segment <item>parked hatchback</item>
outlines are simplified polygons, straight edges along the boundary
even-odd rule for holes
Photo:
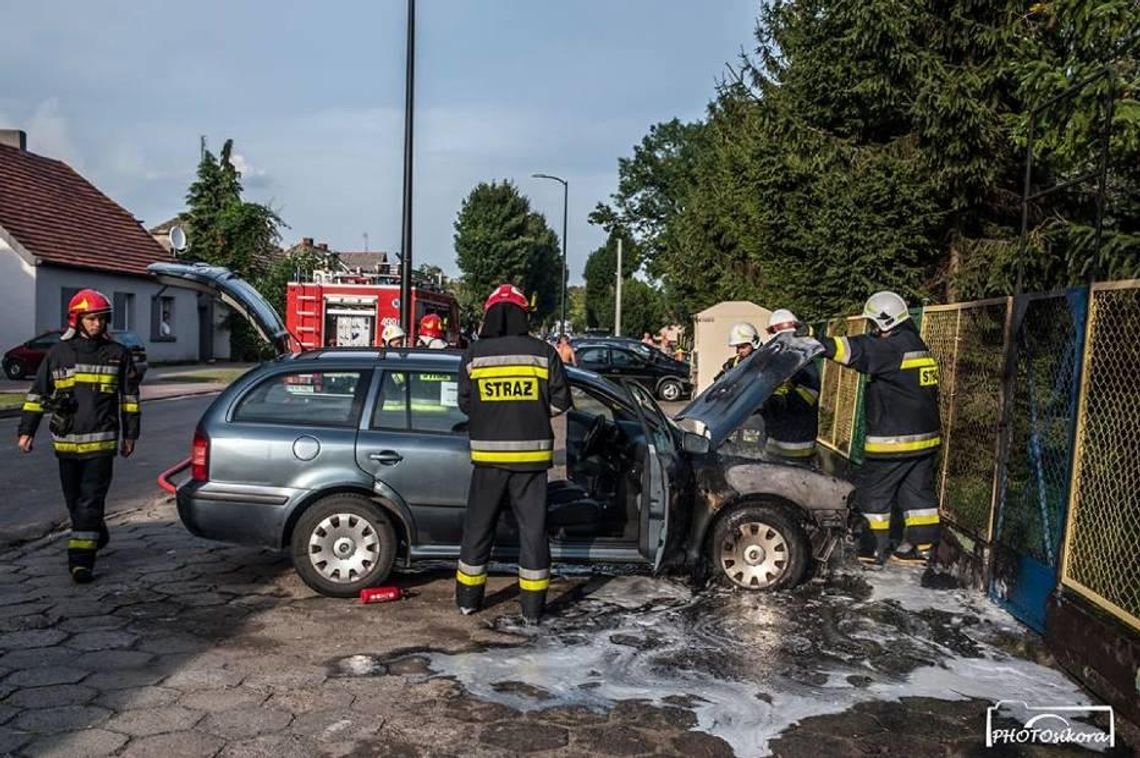
[[[178,515],[190,531],[206,538],[289,550],[300,578],[323,595],[347,597],[384,580],[397,563],[403,566],[420,559],[458,559],[470,473],[467,421],[456,400],[459,351],[338,349],[285,353],[290,337],[276,312],[248,285],[223,268],[165,263],[149,267],[160,282],[214,293],[249,319],[282,355],[246,373],[220,394],[201,418],[193,437],[190,479],[176,488]],[[764,459],[762,428],[750,453],[740,449],[736,432],[778,385],[814,357],[819,345],[782,334],[724,377],[671,421],[647,390],[634,380],[609,381],[587,370],[567,369],[575,407],[565,415],[565,460],[548,482],[548,528],[555,562],[646,563],[656,568],[686,569],[748,589],[778,589],[796,584],[837,547],[845,530],[850,483],[813,469]],[[495,558],[517,558],[518,529],[510,517],[503,519],[496,535]]]
[[[53,330],[44,333],[7,351],[3,356],[2,365],[5,375],[12,380],[18,380],[35,374],[50,348],[60,341],[63,330]],[[148,369],[147,357],[145,345],[138,336],[132,332],[123,330],[112,330],[110,336],[125,346],[131,351],[136,367],[140,374],[140,381]]]
[[[583,339],[576,342],[575,349],[579,367],[613,380],[631,380],[646,388],[658,398],[670,402],[680,400],[691,395],[692,388],[688,365],[664,355],[659,351],[641,344],[611,338],[602,340]]]

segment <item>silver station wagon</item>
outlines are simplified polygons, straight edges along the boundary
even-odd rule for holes
[[[299,576],[318,593],[346,598],[385,580],[396,565],[424,559],[458,559],[470,471],[466,416],[458,408],[456,392],[461,353],[450,350],[331,349],[289,353],[290,337],[279,315],[252,287],[224,268],[164,263],[149,267],[161,283],[212,293],[247,318],[279,352],[279,357],[252,369],[221,393],[201,418],[194,433],[189,479],[176,488],[179,517],[192,533],[209,539],[289,550]],[[815,342],[781,334],[707,390],[672,420],[639,383],[615,383],[587,371],[567,369],[575,406],[555,426],[564,429],[564,463],[552,470],[548,488],[548,525],[554,562],[641,563],[658,570],[687,571],[750,590],[775,590],[799,583],[840,545],[846,528],[851,483],[811,467],[765,459],[763,426],[755,412],[781,383],[817,355]],[[517,528],[509,515],[500,521],[494,557],[508,562],[517,556]]]

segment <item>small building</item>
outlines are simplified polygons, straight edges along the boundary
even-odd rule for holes
[[[133,331],[145,343],[150,362],[189,361],[228,356],[228,335],[218,335],[211,299],[185,289],[165,289],[149,276],[145,267],[154,262],[174,260],[172,254],[163,248],[132,215],[63,162],[28,152],[24,131],[0,130],[0,301],[4,317],[0,319],[0,351],[6,350],[43,332],[64,327],[68,302],[80,288],[96,288],[112,299],[114,308],[112,329]]]
[[[733,349],[727,344],[732,326],[740,322],[750,323],[762,333],[772,311],[748,301],[724,301],[695,314],[693,329],[693,348],[691,363],[695,392],[699,392],[711,384],[724,362],[735,354]]]

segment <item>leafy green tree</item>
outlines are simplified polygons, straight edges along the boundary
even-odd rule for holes
[[[622,266],[624,279],[628,280],[640,266],[640,250],[626,234],[616,231],[611,233],[605,244],[597,249],[588,257],[584,272],[585,286],[585,315],[584,324],[590,328],[603,328],[612,331],[614,324],[614,312],[616,291],[617,243],[619,236],[623,239],[623,255]]]
[[[270,206],[242,201],[241,175],[231,160],[233,140],[226,140],[218,158],[206,149],[204,140],[196,179],[191,185],[186,196],[187,210],[181,217],[190,228],[188,256],[197,260],[226,267],[251,282],[267,299],[283,308],[285,291],[282,275],[294,264],[279,262],[280,228],[285,224]],[[239,359],[253,357],[262,349],[250,327],[241,318],[231,317],[228,324],[231,334],[231,355]]]
[[[544,217],[532,210],[529,202],[510,181],[479,183],[464,200],[454,225],[457,260],[464,282],[461,292],[465,323],[478,323],[483,300],[499,284],[508,282],[520,287],[534,300],[534,322],[543,323],[555,317],[560,305],[561,259],[558,237],[548,226]]]

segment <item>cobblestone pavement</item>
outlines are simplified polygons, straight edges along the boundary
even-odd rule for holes
[[[100,555],[100,577],[92,586],[72,586],[66,575],[59,536],[2,554],[0,562],[0,755],[66,756],[183,756],[642,755],[729,756],[729,744],[700,730],[684,696],[657,707],[637,698],[615,703],[608,711],[574,706],[542,707],[543,691],[520,683],[502,682],[494,685],[539,702],[525,711],[474,696],[455,678],[433,675],[416,651],[457,652],[520,644],[525,638],[493,619],[515,611],[509,576],[492,577],[489,589],[492,607],[479,616],[463,617],[453,611],[449,572],[435,571],[402,575],[398,580],[416,594],[400,602],[368,606],[316,596],[297,580],[287,560],[268,551],[201,541],[186,533],[166,501],[112,519],[112,544]],[[989,702],[968,700],[952,703],[913,698],[889,703],[861,705],[840,715],[808,718],[770,745],[778,755],[811,756],[872,752],[899,756],[966,754],[980,746],[979,720]],[[588,577],[570,577],[553,583],[553,603],[569,598]]]

